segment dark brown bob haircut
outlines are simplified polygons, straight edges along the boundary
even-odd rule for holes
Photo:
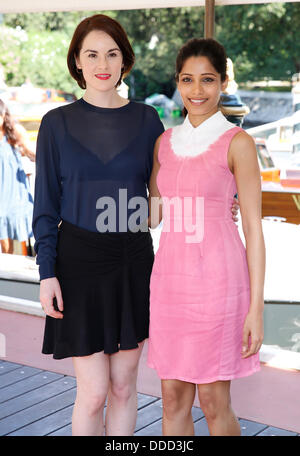
[[[82,46],[82,43],[85,38],[91,31],[98,30],[107,33],[117,44],[122,52],[124,69],[123,67],[120,78],[116,86],[117,88],[121,83],[123,78],[129,73],[133,66],[135,61],[135,56],[132,48],[125,31],[119,22],[103,14],[97,14],[81,21],[75,30],[69,48],[67,58],[67,63],[70,74],[77,82],[80,88],[86,89],[86,83],[83,76],[82,71],[78,71],[76,64],[75,57],[78,57]]]

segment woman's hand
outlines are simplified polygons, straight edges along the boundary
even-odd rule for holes
[[[63,319],[63,303],[61,290],[60,285],[56,277],[50,278],[41,280],[40,287],[40,301],[44,311],[45,311],[46,315],[50,316],[54,318]],[[55,310],[53,300],[56,299],[57,305],[59,311]]]
[[[237,197],[234,197],[232,206],[231,211],[232,209],[232,215],[233,221],[238,222],[238,215],[240,207],[239,202]]]
[[[262,344],[263,340],[264,333],[263,324],[263,311],[250,311],[247,315],[244,324],[243,332],[242,349],[242,358],[246,358],[258,352]],[[249,347],[249,338],[251,338],[251,344]]]

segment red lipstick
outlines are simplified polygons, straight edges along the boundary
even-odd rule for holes
[[[95,75],[98,79],[102,80],[106,80],[110,78],[112,76],[109,74],[97,74]]]

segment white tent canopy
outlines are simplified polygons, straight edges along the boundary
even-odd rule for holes
[[[205,0],[62,0],[0,0],[0,13],[16,13],[31,12],[54,11],[99,10],[97,11],[134,9],[153,8],[182,7],[187,6],[205,6]],[[285,3],[279,0],[215,0],[215,5],[230,5],[253,4],[276,3]],[[300,0],[287,0],[287,2],[299,2]]]

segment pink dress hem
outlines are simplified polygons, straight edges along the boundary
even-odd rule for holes
[[[193,379],[174,374],[161,375],[155,365],[147,361],[147,366],[155,370],[156,370],[158,377],[162,380],[178,380],[199,385],[202,384],[213,383],[219,381],[226,381],[246,377],[260,371],[261,369],[260,365],[253,368],[244,372],[238,372],[234,374],[222,375],[217,376],[203,379]]]

